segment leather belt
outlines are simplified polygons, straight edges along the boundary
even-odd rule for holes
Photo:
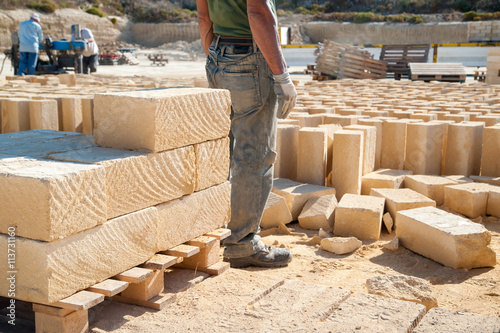
[[[243,37],[229,36],[225,36],[215,35],[214,39],[216,43],[216,45],[222,45],[220,44],[227,45],[233,45],[252,46],[253,44],[253,38],[251,37]]]

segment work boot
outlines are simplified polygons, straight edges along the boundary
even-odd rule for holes
[[[287,265],[292,259],[292,255],[289,249],[283,248],[276,248],[265,246],[262,250],[252,255],[247,257],[235,258],[224,258],[224,261],[229,261],[232,268],[242,268],[251,266],[262,267],[267,267],[271,268],[288,266]]]

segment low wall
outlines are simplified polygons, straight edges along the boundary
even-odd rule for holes
[[[305,31],[313,43],[321,42],[326,39],[340,43],[351,44],[403,44],[434,43],[464,43],[469,41],[468,32],[469,26],[466,22],[413,24],[403,23],[372,23],[366,24],[323,22],[311,22],[304,25]]]
[[[471,42],[488,41],[496,41],[496,42],[500,41],[500,21],[483,21],[479,22],[469,22],[469,39]]]
[[[156,47],[168,43],[176,42],[180,40],[190,42],[200,39],[198,25],[195,23],[165,23],[157,24],[137,23],[132,26],[132,38],[135,43],[150,47]]]

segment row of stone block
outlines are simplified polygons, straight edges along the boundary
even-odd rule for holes
[[[166,250],[221,227],[228,222],[230,211],[230,184],[225,182],[184,197],[115,218],[93,228],[53,242],[45,242],[24,238],[16,234],[17,228],[10,235],[0,235],[0,248],[7,249],[8,244],[15,243],[16,259],[9,261],[7,250],[0,253],[0,269],[5,273],[14,271],[15,277],[15,299],[44,304],[52,303],[140,264],[152,257],[156,252]],[[9,280],[2,278],[0,282],[0,296],[9,297]]]
[[[223,182],[227,180],[229,167],[229,138],[224,138],[200,143],[158,153],[143,153],[135,151],[98,147],[92,144],[92,137],[73,133],[40,130],[0,135],[0,201],[4,203],[0,207],[0,233],[6,233],[9,226],[15,225],[19,236],[46,241],[53,241],[96,226],[112,218],[178,198]]]

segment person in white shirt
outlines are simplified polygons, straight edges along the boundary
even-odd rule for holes
[[[97,71],[98,59],[98,54],[99,50],[96,42],[91,30],[86,28],[81,28],[81,38],[86,41],[86,47],[83,53],[83,74],[89,74]]]
[[[35,13],[32,13],[29,20],[21,22],[19,26],[18,36],[19,40],[19,50],[20,54],[19,61],[19,67],[16,75],[25,75],[25,71],[29,75],[34,75],[37,63],[39,46],[43,39],[43,35],[41,27],[39,23],[40,19],[39,15]]]

